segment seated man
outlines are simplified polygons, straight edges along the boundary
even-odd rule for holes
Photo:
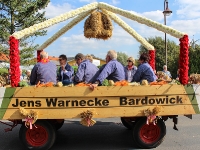
[[[74,71],[72,67],[67,63],[67,59],[66,55],[62,54],[64,55],[60,55],[59,57],[60,67],[58,71],[58,81],[60,81],[64,84],[62,85],[68,85],[72,83],[72,77],[74,73]]]
[[[85,56],[83,54],[79,53],[75,56],[76,63],[78,64],[78,69],[75,76],[74,77],[74,82],[75,84],[81,82],[89,83],[92,78],[96,73],[98,70],[98,68],[87,59],[85,59]]]
[[[133,77],[132,83],[133,82],[141,82],[143,80],[147,80],[148,82],[152,82],[156,80],[157,78],[152,68],[149,64],[148,61],[149,59],[147,54],[143,53],[140,57],[139,59],[140,65],[139,65],[137,70],[134,76]]]
[[[104,80],[104,79],[113,80],[114,82],[122,80],[125,80],[125,75],[124,68],[121,63],[117,61],[117,53],[113,50],[109,50],[111,51],[108,51],[106,58],[106,63],[107,63],[104,67],[100,73],[97,77],[94,83],[90,87],[92,90],[100,84],[101,85]]]
[[[172,78],[171,74],[167,69],[167,65],[164,65],[163,68],[163,72],[168,76],[171,78]]]
[[[52,83],[56,84],[56,72],[57,68],[55,64],[55,63],[49,61],[48,57],[48,53],[43,51],[43,52],[40,53],[41,62],[38,62],[33,68],[31,72],[30,80],[30,84],[32,85],[36,85],[40,80],[40,83],[54,82]]]

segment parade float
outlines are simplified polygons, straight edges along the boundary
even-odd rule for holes
[[[52,147],[56,138],[56,131],[61,127],[66,119],[70,119],[79,118],[81,124],[87,127],[95,125],[95,118],[101,118],[120,117],[124,126],[130,129],[133,135],[133,141],[142,148],[154,148],[161,144],[166,134],[166,130],[165,121],[169,118],[173,120],[174,124],[174,129],[177,130],[177,123],[178,115],[183,115],[191,117],[191,115],[200,113],[200,97],[198,96],[200,91],[198,84],[188,84],[188,40],[188,35],[172,28],[136,14],[101,2],[94,2],[56,17],[34,25],[21,31],[16,32],[10,36],[10,51],[11,87],[6,87],[0,88],[0,120],[8,120],[13,122],[13,124],[3,123],[12,126],[5,131],[11,131],[16,125],[21,124],[19,136],[23,144],[30,149],[42,149],[46,150]],[[124,81],[108,86],[98,86],[93,92],[85,83],[78,86],[68,87],[62,87],[62,85],[53,86],[51,83],[39,84],[35,86],[23,87],[19,87],[20,74],[19,65],[19,43],[20,39],[34,33],[39,30],[44,29],[60,22],[73,18],[71,21],[41,45],[37,53],[37,60],[40,61],[40,52],[78,23],[85,18],[89,16],[85,21],[84,30],[84,36],[87,38],[94,38],[108,40],[112,35],[112,20],[118,24],[146,48],[149,52],[150,59],[149,63],[154,70],[155,68],[155,48],[150,44],[116,14],[120,15],[163,32],[180,39],[180,56],[179,60],[180,78],[180,84],[172,83],[162,84],[157,83],[150,84],[146,83],[138,84],[136,83],[128,84]]]

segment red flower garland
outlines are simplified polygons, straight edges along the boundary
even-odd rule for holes
[[[44,50],[37,50],[37,62],[40,62],[41,61],[40,57],[40,53]]]
[[[188,35],[184,35],[183,37],[179,39],[180,43],[180,48],[179,63],[180,74],[179,79],[182,84],[185,85],[188,83],[188,78],[189,62],[189,42]]]
[[[149,50],[149,63],[153,70],[155,70],[155,50]]]
[[[14,38],[16,37],[11,36],[9,39],[10,51],[10,74],[11,86],[13,87],[17,87],[20,80],[20,56],[19,47],[19,43],[18,39]]]

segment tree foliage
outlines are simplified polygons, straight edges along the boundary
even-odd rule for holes
[[[8,40],[10,35],[17,31],[19,31],[26,28],[38,23],[45,21],[46,20],[45,16],[44,18],[45,12],[40,13],[38,11],[46,7],[50,0],[1,0],[0,3],[0,25],[1,23],[0,30],[0,42],[1,46],[0,48],[0,52],[7,54],[9,53],[8,48],[9,50],[9,45]],[[33,59],[34,57],[34,51],[37,49],[38,45],[34,45],[34,39],[38,36],[42,36],[46,34],[46,30],[42,30],[35,33],[34,34],[22,39],[20,39],[20,50],[21,48],[20,54],[21,62],[19,62],[23,65],[30,65],[34,63]]]
[[[196,73],[200,74],[200,66],[199,68],[200,62],[200,58],[199,60],[200,56],[200,45],[196,44],[195,44],[191,46],[190,45],[189,52],[189,60],[190,58],[189,63],[189,74]]]
[[[125,66],[126,64],[127,66],[127,62],[128,56],[126,53],[121,52],[117,52],[117,59],[121,64]]]
[[[180,49],[178,45],[173,41],[169,40],[167,40],[167,52],[168,56],[167,58],[168,62],[167,67],[168,65],[168,69],[171,73],[173,78],[176,78],[178,68],[179,54],[179,49]],[[163,65],[165,65],[165,41],[160,37],[149,37],[151,38],[147,38],[146,40],[155,47],[156,53],[156,70],[158,71],[162,71],[163,69]],[[139,55],[140,54],[144,52],[147,52],[148,50],[143,47],[145,46],[140,45]]]

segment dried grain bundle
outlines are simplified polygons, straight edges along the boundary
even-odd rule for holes
[[[111,37],[112,35],[112,31],[113,29],[111,20],[108,15],[101,13],[103,12],[96,11],[94,12],[90,15],[88,19],[86,19],[84,26],[84,36],[87,38],[92,38],[101,39],[105,40]]]
[[[189,78],[189,82],[192,84],[200,84],[200,74],[193,74],[195,73],[191,74]]]

